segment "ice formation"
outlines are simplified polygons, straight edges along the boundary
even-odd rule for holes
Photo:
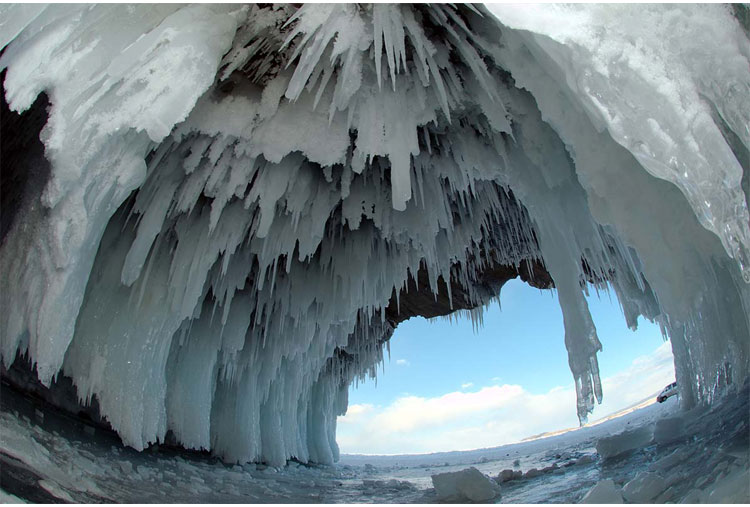
[[[543,7],[416,5],[174,5],[0,5],[0,67],[5,73],[3,92],[12,112],[30,111],[42,91],[49,99],[48,119],[41,135],[50,177],[24,188],[0,247],[1,353],[6,368],[21,353],[28,353],[45,385],[61,372],[73,379],[82,403],[97,400],[100,411],[127,444],[139,450],[171,433],[187,448],[208,449],[228,461],[335,461],[335,418],[346,411],[348,384],[375,371],[393,327],[402,320],[401,305],[424,312],[470,309],[475,319],[509,277],[551,275],[564,316],[566,344],[582,422],[602,397],[596,354],[602,348],[584,298],[587,288],[614,289],[631,328],[640,316],[659,322],[672,344],[683,404],[710,401],[722,386],[746,379],[750,360],[750,233],[747,208],[750,136],[750,46],[747,33],[727,6],[547,6]],[[413,304],[423,294],[436,303],[447,295],[447,306],[436,310]],[[3,163],[4,177],[16,169]]]
[[[471,467],[460,471],[440,473],[432,475],[431,479],[435,489],[438,499],[443,500],[482,502],[486,502],[498,496],[500,489],[499,485],[474,467]]]
[[[596,485],[589,490],[579,503],[611,504],[618,503],[623,503],[622,493],[619,490],[612,479],[605,479],[596,483]]]

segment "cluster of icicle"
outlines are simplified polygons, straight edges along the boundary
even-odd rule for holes
[[[640,315],[660,323],[673,345],[679,382],[687,403],[711,398],[719,384],[747,377],[749,296],[747,283],[748,212],[740,182],[747,152],[750,102],[747,39],[730,12],[721,6],[664,7],[642,14],[641,7],[523,9],[435,5],[190,6],[162,5],[18,5],[0,7],[0,42],[8,104],[21,113],[44,91],[52,103],[42,137],[52,169],[46,187],[33,189],[0,249],[2,359],[8,366],[19,352],[28,352],[45,384],[61,371],[72,378],[84,404],[96,396],[101,412],[126,443],[140,450],[171,432],[187,448],[208,449],[227,460],[283,464],[287,458],[326,463],[336,460],[335,418],[346,411],[348,384],[374,372],[392,328],[384,313],[389,301],[422,267],[436,293],[439,278],[457,280],[479,308],[500,294],[476,282],[487,265],[542,261],[554,280],[565,322],[565,339],[582,422],[602,395],[596,356],[601,347],[584,295],[588,283],[615,290],[631,328]],[[565,33],[544,33],[545,19],[554,14],[556,27],[569,18],[590,38],[569,42]],[[626,17],[653,30],[635,41],[612,27]],[[683,42],[707,31],[703,52],[684,53]],[[651,81],[651,65],[675,64]]]

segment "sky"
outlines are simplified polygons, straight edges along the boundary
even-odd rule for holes
[[[555,291],[535,289],[518,280],[512,280],[501,289],[500,305],[494,303],[484,310],[484,325],[474,332],[469,316],[431,319],[413,318],[399,325],[390,341],[390,357],[386,357],[377,378],[350,387],[348,413],[338,419],[337,440],[343,454],[399,454],[478,449],[511,443],[536,434],[578,426],[573,381],[567,362],[562,316]],[[675,379],[670,344],[663,339],[658,326],[641,318],[636,332],[629,330],[613,292],[587,298],[603,349],[598,355],[604,398],[588,420],[595,421],[657,393]]]

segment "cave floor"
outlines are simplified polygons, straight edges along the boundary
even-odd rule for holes
[[[688,412],[679,411],[675,397],[662,404],[655,403],[617,418],[556,436],[489,449],[425,455],[377,456],[344,455],[336,466],[308,466],[291,461],[282,469],[253,464],[227,465],[206,454],[155,446],[141,453],[121,445],[117,436],[30,399],[20,397],[4,386],[0,404],[0,502],[21,501],[39,503],[377,503],[439,503],[430,475],[461,470],[473,466],[492,478],[504,469],[525,471],[524,476],[501,484],[501,493],[494,503],[576,503],[601,479],[611,479],[621,487],[641,471],[651,471],[664,479],[665,488],[650,501],[656,503],[703,503],[727,500],[750,502],[750,437],[749,387],[742,389],[731,393],[711,408],[698,408]],[[602,437],[654,423],[663,417],[680,417],[684,424],[684,436],[666,445],[652,443],[615,458],[605,460],[596,453],[596,442]]]

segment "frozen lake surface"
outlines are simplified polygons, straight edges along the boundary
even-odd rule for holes
[[[155,446],[141,453],[122,446],[115,435],[21,397],[4,387],[0,420],[0,451],[3,501],[62,502],[191,503],[439,503],[431,478],[433,474],[459,471],[473,466],[495,481],[502,470],[513,470],[524,475],[500,483],[500,495],[491,501],[498,503],[576,503],[600,480],[611,479],[617,489],[634,490],[626,485],[640,472],[651,472],[657,481],[656,486],[638,492],[654,495],[648,502],[750,501],[748,466],[748,388],[731,394],[711,409],[680,412],[676,396],[661,404],[655,403],[605,422],[551,437],[487,449],[425,455],[374,456],[344,455],[336,466],[308,466],[293,462],[282,468],[251,464],[231,466],[203,454]],[[604,437],[638,429],[650,435],[645,445],[638,445],[637,439],[615,441],[621,446],[635,445],[635,449],[605,460],[597,451],[597,443]]]

